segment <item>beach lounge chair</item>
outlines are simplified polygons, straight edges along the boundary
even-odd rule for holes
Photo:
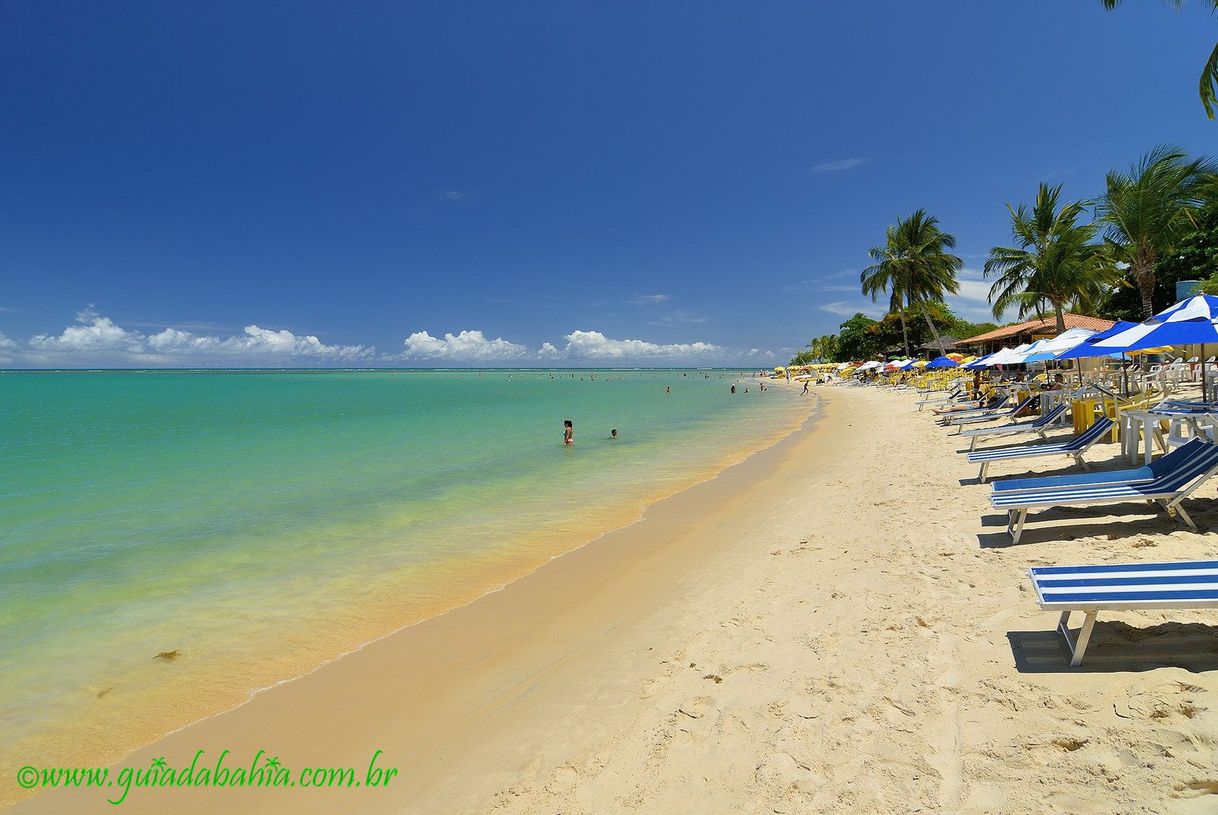
[[[999,426],[961,430],[959,435],[971,437],[970,451],[975,450],[978,439],[985,436],[1008,435],[1016,435],[1026,433],[1036,433],[1043,439],[1047,430],[1055,423],[1059,422],[1066,414],[1068,406],[1064,404],[1059,404],[1033,421],[1027,422],[1018,422]]]
[[[962,387],[958,385],[951,390],[938,396],[925,398],[915,403],[920,413],[924,406],[930,404],[944,404],[967,399],[967,392]]]
[[[1039,394],[1033,394],[1015,406],[1007,409],[965,412],[954,414],[946,414],[941,417],[943,426],[954,426],[959,427],[963,425],[994,421],[1005,418],[1014,418],[1022,415],[1033,408],[1039,400]]]
[[[1144,467],[1118,471],[1040,478],[1018,479],[995,483],[990,502],[994,508],[1008,510],[1008,527],[1013,543],[1018,543],[1029,509],[1092,505],[1145,501],[1159,503],[1171,517],[1180,519],[1196,532],[1197,528],[1180,503],[1218,470],[1218,445],[1195,439]]]
[[[1039,606],[1045,611],[1061,611],[1058,627],[1070,651],[1072,667],[1081,664],[1092,633],[1097,613],[1106,610],[1170,609],[1194,609],[1218,607],[1218,560],[1169,563],[1035,567],[1029,570]],[[1076,640],[1072,638],[1068,625],[1070,614],[1075,611],[1084,612],[1085,618]]]
[[[1083,432],[1065,441],[1046,444],[1029,444],[981,450],[967,453],[968,462],[980,464],[979,479],[982,483],[986,483],[989,464],[993,462],[1039,457],[1059,454],[1072,456],[1081,467],[1088,467],[1081,456],[1106,433],[1112,429],[1114,423],[1110,418],[1102,417]]]
[[[1008,394],[998,394],[990,397],[986,402],[975,407],[966,408],[962,405],[971,404],[973,400],[967,399],[961,402],[933,408],[936,418],[942,423],[944,416],[959,416],[992,412],[1001,408],[1010,398]]]

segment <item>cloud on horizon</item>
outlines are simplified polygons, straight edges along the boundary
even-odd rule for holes
[[[530,354],[529,348],[500,338],[489,341],[481,330],[464,330],[456,334],[446,333],[443,338],[432,337],[427,331],[414,332],[404,342],[403,357],[439,360],[481,361],[502,361],[520,359]]]
[[[535,347],[470,329],[434,336],[425,330],[410,333],[397,353],[379,353],[374,346],[328,344],[315,336],[248,325],[241,333],[229,335],[197,332],[171,326],[146,332],[119,324],[90,307],[76,314],[76,322],[57,333],[38,333],[21,342],[0,332],[0,366],[24,368],[138,367],[265,367],[390,366],[421,362],[447,366],[476,365],[640,364],[733,364],[775,358],[774,352],[758,348],[730,348],[703,341],[660,343],[637,338],[615,338],[594,330],[574,330],[564,336],[561,343],[544,342]]]
[[[67,326],[59,335],[37,334],[22,344],[5,338],[6,344],[0,342],[0,357],[5,363],[37,367],[142,366],[229,366],[289,365],[303,362],[319,364],[354,363],[375,358],[376,350],[370,346],[325,344],[314,335],[299,335],[287,330],[264,329],[254,324],[245,327],[242,334],[229,336],[201,334],[170,327],[154,334],[125,329],[90,307],[77,314],[75,325]]]
[[[759,348],[747,352],[736,352],[711,343],[699,341],[687,343],[656,343],[639,339],[615,339],[595,330],[575,330],[564,336],[565,345],[560,348],[549,341],[534,349],[501,338],[490,339],[480,330],[463,330],[457,334],[447,333],[441,338],[434,337],[427,331],[414,332],[404,342],[405,348],[401,356],[406,359],[440,360],[459,363],[499,362],[518,363],[545,363],[593,361],[640,362],[644,361],[689,362],[705,362],[707,358],[717,354],[743,356],[767,354]]]

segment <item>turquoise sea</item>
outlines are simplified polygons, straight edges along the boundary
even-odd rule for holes
[[[112,759],[168,730],[243,701],[251,691],[300,674],[376,637],[476,598],[611,529],[636,520],[645,504],[692,484],[791,431],[806,412],[795,392],[774,388],[762,393],[749,375],[723,371],[582,371],[7,372],[0,378],[0,766]],[[564,418],[574,420],[575,447],[560,443]]]

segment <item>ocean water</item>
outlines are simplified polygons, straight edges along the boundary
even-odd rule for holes
[[[646,503],[680,490],[790,432],[806,412],[804,401],[785,389],[758,390],[757,381],[728,371],[85,372],[0,374],[0,767],[109,760],[189,721],[241,703],[251,691],[303,673],[376,637],[474,599],[603,533],[637,519]],[[561,445],[562,419],[574,420],[575,447]]]

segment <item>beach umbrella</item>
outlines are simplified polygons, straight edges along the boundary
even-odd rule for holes
[[[922,368],[926,368],[929,364],[929,362],[925,360],[919,360],[914,363],[913,367]]]
[[[1072,328],[1052,338],[1039,340],[1031,344],[1024,352],[1024,362],[1030,362],[1046,361],[1059,358],[1058,355],[1077,346],[1096,332],[1081,328]]]
[[[1096,345],[1101,341],[1107,339],[1139,325],[1138,323],[1119,321],[1111,328],[1085,338],[1075,346],[1056,355],[1055,359],[1060,360],[1093,357],[1120,356],[1119,352],[1115,352],[1108,348],[1101,348]]]
[[[1023,354],[1031,344],[1024,343],[1014,348],[1004,348],[974,363],[974,367],[993,367],[999,365],[1005,365],[1020,364],[1024,362]],[[984,360],[984,366],[978,365]]]
[[[1075,346],[1057,355],[1056,359],[1061,360],[1101,357],[1116,359],[1126,362],[1126,356],[1123,352],[1117,353],[1105,348],[1098,348],[1096,343],[1123,332],[1138,325],[1138,323],[1123,321],[1119,321],[1109,329],[1091,335]],[[1127,396],[1129,391],[1128,382],[1128,371],[1123,363],[1122,368],[1122,393]]]
[[[956,367],[958,365],[957,361],[945,356],[940,356],[931,361],[927,366],[928,369],[939,369]]]
[[[973,359],[963,364],[963,367],[970,370],[977,370],[987,368],[989,358],[994,354],[987,354]]]
[[[1201,358],[1205,357],[1205,345],[1218,341],[1218,297],[1210,295],[1196,295],[1181,301],[1135,326],[1094,343],[1095,348],[1110,352],[1127,352],[1150,349],[1168,345],[1201,344]],[[1202,399],[1206,393],[1206,367],[1202,362]]]

